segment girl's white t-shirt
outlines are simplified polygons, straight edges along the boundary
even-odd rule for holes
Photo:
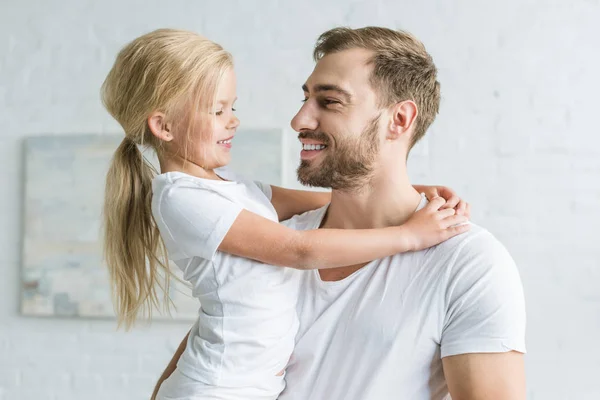
[[[271,193],[270,186],[242,178],[225,169],[220,169],[216,171],[225,181],[202,179],[178,172],[171,172],[159,175],[153,181],[152,211],[171,260],[182,270],[184,279],[191,284],[193,296],[200,301],[198,321],[192,329],[187,347],[178,364],[181,373],[192,379],[211,385],[226,387],[244,387],[260,385],[277,393],[284,388],[283,376],[275,376],[286,367],[293,349],[298,326],[296,307],[299,284],[299,272],[293,269],[269,265],[218,251],[219,246],[238,215],[244,209],[276,222],[278,217],[270,201]]]

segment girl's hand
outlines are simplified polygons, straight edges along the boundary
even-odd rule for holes
[[[470,204],[463,200],[450,188],[443,186],[434,186],[414,185],[413,187],[420,193],[424,193],[429,201],[431,201],[437,197],[443,198],[446,202],[441,208],[446,209],[452,208],[456,210],[456,215],[464,215],[468,218],[470,218]]]
[[[434,198],[422,209],[418,211],[404,224],[399,227],[405,229],[408,239],[409,250],[414,251],[425,249],[438,244],[450,238],[469,230],[468,217],[465,215],[459,215],[454,207],[449,207],[447,202],[440,196]]]

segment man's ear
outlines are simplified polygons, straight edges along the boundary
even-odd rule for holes
[[[396,140],[400,138],[405,138],[411,131],[418,114],[417,105],[411,100],[406,100],[392,105],[391,112],[391,117],[389,125],[388,134],[386,138],[389,140]]]
[[[166,121],[165,114],[160,112],[155,112],[151,113],[147,120],[148,126],[153,135],[161,140],[168,142],[174,139],[171,130],[171,124]]]

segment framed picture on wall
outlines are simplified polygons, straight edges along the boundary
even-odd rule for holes
[[[123,135],[67,135],[31,137],[25,141],[25,177],[21,304],[21,311],[24,315],[56,317],[114,317],[107,271],[102,259],[102,210],[106,172],[113,154],[122,139]],[[233,143],[231,168],[250,178],[277,185],[282,185],[282,129],[257,129],[253,130],[239,130]],[[188,287],[174,280],[169,295],[176,307],[171,316],[176,319],[192,320],[196,318],[199,304],[197,300],[192,298]],[[156,165],[155,158],[148,154],[149,159]]]

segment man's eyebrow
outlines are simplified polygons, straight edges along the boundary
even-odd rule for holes
[[[352,99],[352,95],[346,90],[337,85],[333,84],[318,84],[314,86],[314,91],[317,92],[330,91],[334,91],[345,97],[345,99],[348,103]],[[302,87],[303,92],[309,92],[308,88],[306,84],[305,83]]]

